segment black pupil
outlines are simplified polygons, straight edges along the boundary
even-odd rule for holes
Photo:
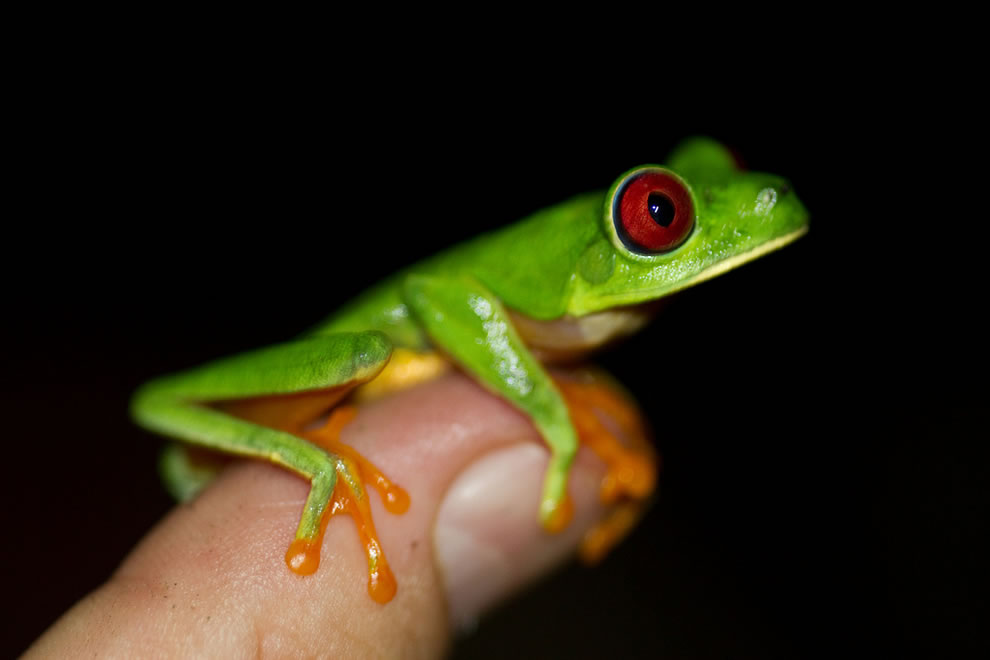
[[[652,218],[656,223],[665,228],[669,226],[673,221],[675,216],[675,208],[670,198],[662,193],[654,192],[648,196],[648,206],[649,212]]]

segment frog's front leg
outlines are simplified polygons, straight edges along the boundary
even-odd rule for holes
[[[310,481],[311,485],[296,533],[285,559],[290,569],[301,574],[313,573],[318,567],[322,537],[330,517],[341,512],[354,515],[369,558],[369,593],[380,602],[387,602],[395,592],[395,583],[376,537],[362,478],[379,487],[385,484],[386,509],[399,514],[408,506],[408,497],[355,452],[338,441],[341,428],[354,416],[351,408],[334,409],[325,426],[311,431],[304,424],[332,407],[354,387],[373,378],[386,365],[392,346],[382,334],[368,331],[315,337],[234,357],[149,383],[136,394],[131,409],[136,420],[148,429],[212,450],[266,460],[289,469]]]
[[[568,474],[578,447],[578,440],[564,401],[548,374],[523,343],[499,301],[479,283],[469,278],[450,279],[414,275],[407,278],[403,286],[404,299],[435,344],[475,377],[483,386],[506,399],[530,417],[551,451],[550,462],[546,472],[539,510],[540,521],[547,530],[557,531],[566,526],[572,515],[572,505],[567,493]]]

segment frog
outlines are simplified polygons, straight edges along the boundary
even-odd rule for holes
[[[329,520],[340,512],[353,516],[368,560],[368,593],[376,602],[389,603],[398,589],[370,515],[369,488],[378,490],[387,512],[401,516],[411,505],[410,494],[339,437],[363,403],[416,385],[456,367],[528,418],[550,452],[539,501],[533,503],[534,516],[550,534],[566,528],[573,513],[567,478],[579,447],[585,444],[606,463],[601,499],[613,505],[613,514],[588,534],[581,552],[591,560],[601,556],[622,537],[656,486],[657,459],[630,405],[601,379],[572,380],[551,375],[549,365],[574,362],[607,344],[642,328],[667,298],[789,244],[808,232],[810,215],[785,177],[744,169],[731,150],[711,138],[692,137],[679,144],[662,164],[639,165],[619,175],[607,189],[581,194],[403,268],[373,286],[294,339],[151,380],[136,391],[131,400],[131,416],[141,427],[174,440],[162,453],[161,472],[168,489],[180,501],[188,501],[214,479],[219,468],[203,452],[265,460],[299,475],[311,484],[285,558],[286,568],[303,577],[319,569],[323,535]],[[596,406],[619,420],[631,443],[586,410]]]

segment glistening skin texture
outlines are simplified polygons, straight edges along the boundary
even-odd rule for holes
[[[242,657],[259,653],[267,657],[441,657],[455,625],[468,623],[483,610],[572,552],[580,537],[602,513],[596,489],[604,470],[598,460],[583,450],[574,465],[575,519],[561,535],[546,535],[533,514],[533,497],[538,497],[548,456],[530,422],[514,408],[457,372],[366,405],[344,433],[344,440],[375,459],[407,487],[416,504],[403,516],[389,516],[376,498],[371,502],[376,516],[389,521],[379,529],[402,588],[385,608],[367,597],[365,557],[348,520],[329,526],[320,570],[303,579],[284,568],[285,544],[309,490],[306,482],[283,470],[257,461],[234,462],[190,505],[177,508],[147,536],[106,584],[75,606],[41,638],[25,657]]]
[[[344,398],[353,390],[367,401],[423,380],[402,375],[438,350],[488,390],[500,396],[528,417],[551,452],[540,495],[534,499],[534,514],[548,531],[559,532],[570,524],[575,489],[567,486],[580,441],[595,449],[608,468],[600,493],[611,504],[648,497],[656,479],[650,450],[625,445],[594,419],[576,414],[583,401],[606,401],[600,385],[570,388],[552,380],[540,358],[579,356],[613,337],[639,328],[643,315],[637,307],[693,285],[789,243],[807,231],[807,213],[784,178],[739,170],[727,150],[710,140],[693,139],[676,149],[665,166],[640,166],[620,176],[607,191],[584,194],[407,268],[360,296],[298,340],[227,359],[149,383],[136,394],[132,408],[136,420],[151,430],[214,450],[263,459],[289,469],[310,482],[310,491],[285,561],[299,575],[311,575],[319,568],[324,531],[333,515],[346,512],[354,519],[368,558],[368,595],[383,604],[395,597],[397,581],[386,557],[387,545],[378,536],[367,487],[376,487],[391,514],[403,514],[410,508],[409,494],[370,453],[355,451],[341,436],[357,412]],[[171,450],[165,463],[165,476],[176,495],[191,497],[212,475],[183,451]],[[621,512],[604,524],[584,552],[598,557],[628,527],[631,511]]]

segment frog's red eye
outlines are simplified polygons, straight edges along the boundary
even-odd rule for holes
[[[627,247],[640,254],[653,254],[669,251],[681,244],[690,234],[694,224],[694,210],[691,196],[686,186],[678,177],[664,170],[653,169],[634,173],[618,187],[613,204],[613,220],[618,234]]]

